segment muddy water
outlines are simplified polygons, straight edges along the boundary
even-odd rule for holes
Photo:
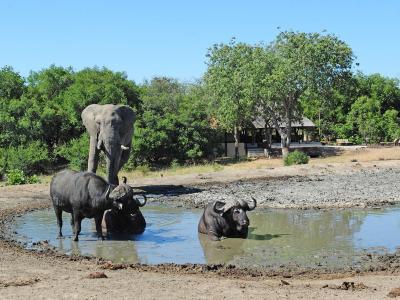
[[[335,267],[359,264],[361,255],[366,252],[393,252],[400,244],[400,208],[336,210],[321,211],[277,210],[256,211],[248,213],[251,224],[248,239],[225,239],[219,242],[209,241],[207,237],[197,233],[197,224],[202,211],[150,206],[142,210],[147,222],[146,231],[141,235],[109,237],[105,242],[97,240],[93,220],[83,220],[80,242],[73,242],[68,213],[63,215],[64,223],[63,231],[65,239],[56,239],[57,231],[56,219],[53,210],[34,211],[18,218],[15,224],[18,239],[31,247],[39,241],[47,240],[51,244],[67,254],[93,255],[117,262],[137,262],[150,264],[167,263],[226,263],[252,267],[294,263],[305,266],[320,266]]]

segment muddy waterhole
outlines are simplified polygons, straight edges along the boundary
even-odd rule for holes
[[[92,255],[119,263],[144,263],[149,264],[172,263],[225,263],[245,267],[280,265],[294,263],[303,266],[322,266],[333,267],[359,264],[363,254],[373,252],[392,253],[400,246],[400,207],[373,209],[320,210],[292,210],[288,209],[272,210],[257,209],[247,214],[251,222],[248,239],[225,239],[219,242],[211,242],[207,237],[197,233],[197,224],[202,211],[197,209],[191,210],[148,205],[142,211],[147,223],[146,231],[140,235],[110,236],[104,241],[98,241],[93,220],[85,219],[82,223],[82,230],[79,242],[73,242],[69,214],[64,213],[63,239],[57,239],[57,227],[54,211],[50,209],[34,211],[17,218],[13,226],[13,230],[19,241],[25,244],[27,248],[35,248],[38,242],[45,241],[66,254]]]

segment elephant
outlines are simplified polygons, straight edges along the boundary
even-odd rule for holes
[[[124,105],[104,104],[106,105],[92,104],[83,109],[81,116],[84,125],[90,136],[90,145],[88,163],[88,171],[95,173],[97,169],[99,160],[99,154],[100,150],[104,151],[106,157],[107,179],[110,184],[118,185],[118,173],[122,167],[128,160],[131,148],[131,144],[134,131],[135,113],[130,107]]]

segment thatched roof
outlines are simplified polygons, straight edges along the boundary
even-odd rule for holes
[[[299,123],[298,121],[294,122],[291,123],[292,128],[314,128],[316,127],[314,123],[312,121],[305,117],[302,117],[302,119]],[[256,129],[260,129],[265,128],[265,121],[262,117],[258,117],[252,122],[253,125]],[[281,123],[279,127],[283,128],[285,127],[285,123]],[[274,126],[270,126],[271,128]]]

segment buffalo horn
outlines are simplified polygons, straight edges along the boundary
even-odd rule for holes
[[[143,207],[146,203],[147,201],[147,197],[143,194],[144,195],[139,195],[139,197],[135,197],[135,195],[132,197],[136,203],[139,207]],[[144,201],[142,204],[139,199],[140,196],[143,196],[144,200]]]
[[[104,197],[106,200],[109,196],[111,189],[111,185],[108,185],[108,186],[105,192],[104,193]]]
[[[213,206],[214,207],[214,211],[218,213],[224,213],[226,212],[233,207],[240,205],[238,201],[236,200],[230,200],[226,202],[225,203],[220,201],[216,201]],[[223,205],[221,208],[217,208],[216,205],[218,203],[224,204]]]
[[[215,201],[213,204],[213,210],[217,213],[223,213],[224,211],[224,207],[227,205],[224,203],[219,201]],[[218,204],[223,204],[223,206],[218,208],[217,205]]]
[[[257,202],[255,198],[253,197],[251,197],[252,200],[250,205],[248,202],[248,211],[254,210],[256,208],[257,204]]]

